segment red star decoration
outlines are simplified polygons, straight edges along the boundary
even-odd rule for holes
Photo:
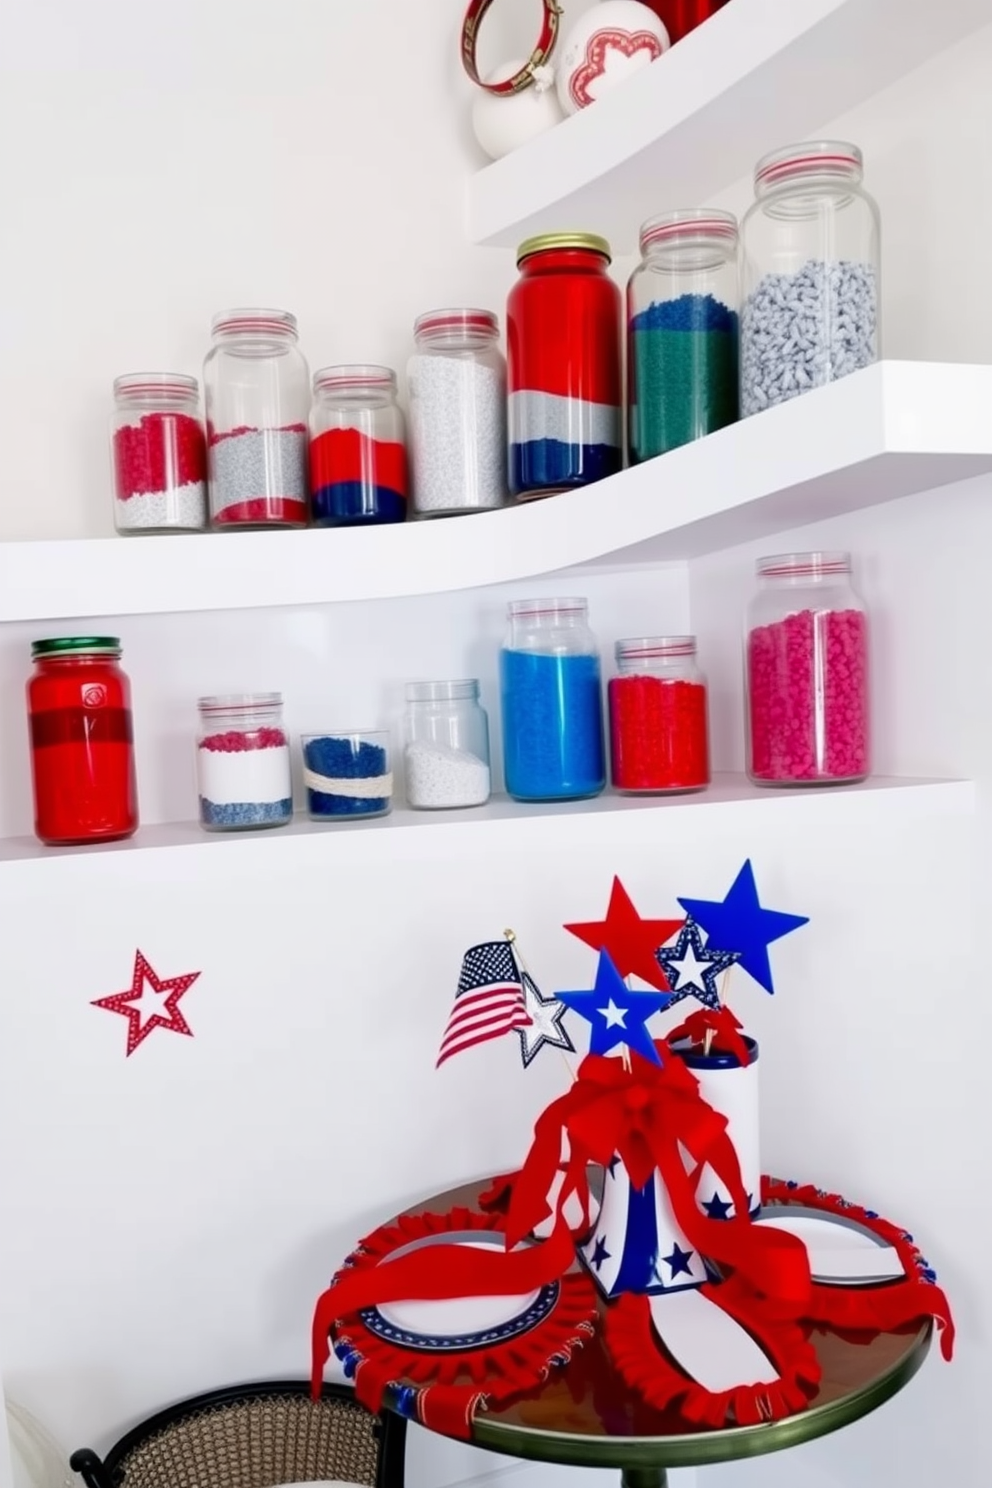
[[[669,983],[655,956],[655,951],[684,926],[684,918],[673,920],[650,920],[641,918],[619,879],[614,877],[606,921],[568,924],[564,928],[595,950],[606,951],[621,976],[635,975],[659,991],[671,991]]]
[[[130,1056],[146,1037],[158,1027],[193,1037],[192,1031],[178,1007],[180,1000],[199,976],[199,972],[188,973],[181,976],[160,980],[141,952],[136,950],[132,983],[127,990],[93,1001],[91,1005],[126,1016],[129,1021],[126,1056]]]

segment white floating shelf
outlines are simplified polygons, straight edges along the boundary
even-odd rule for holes
[[[818,133],[831,121],[992,20],[988,0],[946,0],[939,5],[903,0],[729,0],[728,5],[669,51],[598,102],[481,171],[468,183],[468,234],[474,242],[514,247],[529,234],[568,228],[605,233],[617,253],[633,250],[640,221],[661,210],[703,203],[750,172],[757,158],[768,150]]]
[[[474,588],[556,572],[597,561],[678,561],[992,471],[992,366],[884,362],[582,490],[492,513],[366,529],[259,532],[0,544],[0,621],[36,621],[373,600]]]
[[[884,830],[886,821],[905,822],[909,814],[969,814],[974,808],[973,782],[878,776],[858,786],[773,789],[755,787],[741,774],[719,774],[707,791],[689,795],[636,798],[608,793],[589,801],[525,805],[497,796],[485,807],[467,810],[428,812],[399,807],[388,816],[364,822],[313,823],[300,816],[285,828],[239,833],[206,833],[193,821],[141,828],[133,839],[93,847],[47,848],[31,837],[0,839],[0,875],[7,865],[31,863],[31,871],[87,875],[124,854],[197,854],[197,873],[204,870],[202,854],[261,854],[272,869],[288,854],[301,869],[375,863],[396,852],[398,834],[409,843],[409,833],[417,833],[417,854],[469,852],[480,843],[493,850],[506,843],[523,853],[529,842],[546,843],[551,832],[564,850],[587,848],[593,824],[599,837],[614,835],[621,842],[641,826],[655,831],[655,813],[664,812],[664,833],[675,834],[681,828],[724,834],[753,823],[755,813],[788,813],[796,828],[819,821],[865,831]],[[232,859],[217,857],[217,871],[226,871]]]

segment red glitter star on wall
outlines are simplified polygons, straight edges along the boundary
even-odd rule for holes
[[[92,1005],[127,1017],[129,1021],[126,1056],[130,1056],[145,1038],[158,1027],[193,1037],[192,1031],[178,1007],[180,1000],[199,976],[200,972],[187,973],[181,976],[160,980],[141,952],[136,950],[132,983],[127,990],[93,1001]]]

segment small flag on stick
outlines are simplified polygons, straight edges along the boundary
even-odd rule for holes
[[[531,1023],[525,1004],[521,976],[509,943],[500,941],[483,943],[472,947],[465,953],[453,1007],[442,1038],[436,1068],[456,1053]]]

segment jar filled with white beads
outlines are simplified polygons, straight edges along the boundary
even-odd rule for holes
[[[787,147],[764,157],[755,168],[755,200],[742,223],[743,293],[740,333],[742,416],[753,414],[867,366],[879,358],[879,264],[880,222],[876,203],[862,187],[863,157],[855,144],[819,140]]]
[[[442,309],[419,316],[414,326],[415,352],[407,367],[414,512],[425,517],[492,509],[502,505],[506,495],[506,364],[499,348],[499,322],[494,312],[475,309]]]
[[[408,683],[406,690],[406,703],[404,763],[407,803],[414,809],[443,809],[483,805],[489,798],[491,786],[488,717],[479,700],[479,682],[475,679]]]

